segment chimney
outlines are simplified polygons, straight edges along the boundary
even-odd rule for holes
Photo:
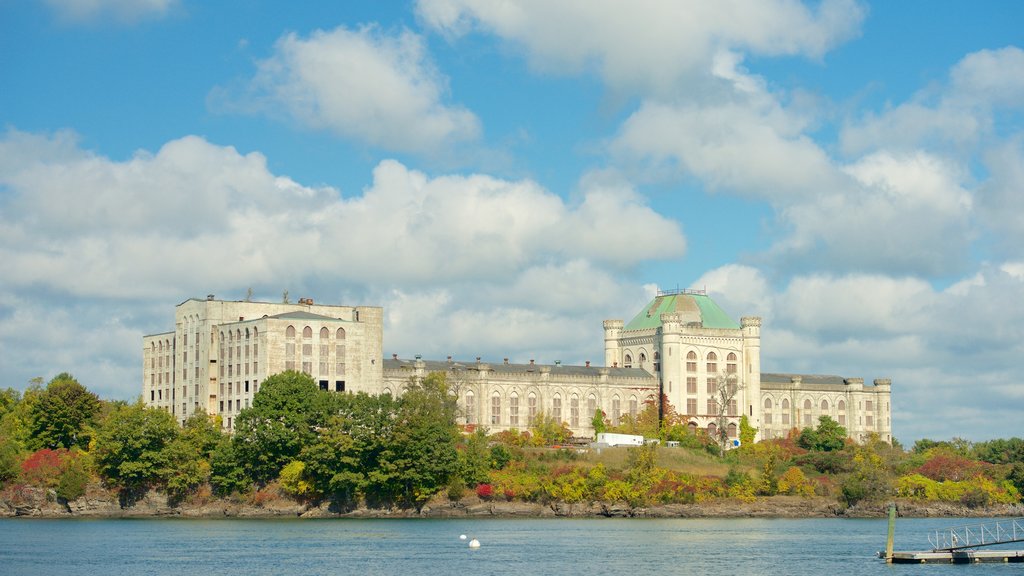
[[[533,366],[535,363],[534,359],[530,359],[530,361],[529,361],[531,366]]]
[[[505,365],[508,365],[509,363],[509,358],[505,357],[503,360]]]
[[[618,368],[618,362],[614,362],[613,364],[613,368]]]
[[[585,363],[586,368],[587,367],[590,367],[590,362],[588,359]]]
[[[481,359],[481,357],[479,356],[476,357],[476,362],[479,363],[480,363]]]
[[[394,360],[396,360],[398,359],[398,355],[397,353],[393,353],[392,356]]]
[[[213,301],[215,298],[214,294],[208,294],[207,297],[207,301]]]

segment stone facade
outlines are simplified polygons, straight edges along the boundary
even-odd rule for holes
[[[564,421],[577,437],[593,437],[592,418],[598,408],[612,421],[643,411],[644,403],[664,394],[691,429],[701,428],[715,435],[722,424],[730,437],[737,437],[740,417],[745,415],[763,438],[783,437],[794,427],[816,426],[820,415],[829,415],[847,429],[850,436],[860,442],[872,434],[891,442],[890,380],[878,379],[869,387],[859,378],[761,373],[759,317],[745,317],[737,324],[702,291],[662,291],[628,323],[618,320],[604,321],[605,366],[518,363],[420,359],[382,358],[383,313],[380,307],[323,306],[302,298],[298,304],[189,300],[176,307],[175,331],[143,337],[143,398],[149,405],[166,409],[182,421],[198,411],[221,415],[226,428],[231,429],[236,414],[250,405],[262,379],[290,368],[310,374],[325,390],[401,395],[410,381],[436,371],[445,373],[459,399],[461,424],[484,426],[492,431],[529,428],[538,413]]]
[[[259,385],[267,376],[290,369],[306,371],[325,389],[378,391],[382,380],[383,310],[379,307],[360,307],[317,305],[310,299],[302,299],[296,304],[216,300],[210,295],[206,300],[190,299],[175,307],[175,331],[145,336],[143,340],[143,399],[149,405],[165,409],[182,422],[198,411],[222,416],[224,428],[231,429],[237,413],[250,405]]]

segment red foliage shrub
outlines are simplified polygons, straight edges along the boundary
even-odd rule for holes
[[[984,462],[973,460],[953,454],[940,453],[932,456],[915,471],[920,474],[935,481],[964,481],[981,474],[991,479],[992,465]]]
[[[494,491],[493,487],[489,484],[478,484],[476,488],[476,493],[478,497],[485,500],[489,500],[493,497]]]
[[[66,449],[53,450],[45,448],[35,452],[23,461],[21,465],[21,478],[26,484],[43,487],[48,486],[55,486],[60,478],[62,461],[70,457]]]
[[[506,501],[512,501],[515,497],[515,493],[512,489],[508,488],[506,488],[503,492]]]

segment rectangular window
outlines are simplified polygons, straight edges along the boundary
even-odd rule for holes
[[[869,412],[873,411],[873,401],[869,400],[868,399],[865,403],[865,409],[868,413]]]
[[[295,369],[295,361],[293,360],[286,360],[285,363],[285,370],[288,371],[294,371]]]
[[[589,397],[587,403],[587,416],[592,417],[596,414],[596,399],[592,397]]]
[[[475,397],[472,392],[468,392],[465,396],[465,402],[464,406],[465,416],[465,420],[467,424],[475,424]]]
[[[737,404],[737,400],[730,400],[728,407],[728,416],[737,416],[738,408]]]
[[[713,415],[717,414],[717,402],[713,399],[708,399],[706,408],[709,415]]]
[[[345,357],[345,346],[340,344],[335,346],[335,355],[337,360],[340,361]]]
[[[839,414],[838,417],[838,424],[844,427],[846,423],[846,419],[845,414]]]
[[[769,425],[772,423],[771,412],[767,411],[763,413],[763,423],[767,425]]]
[[[323,391],[327,391],[329,388],[329,384],[328,380],[319,380],[319,389]]]
[[[151,402],[154,402],[155,400],[155,391],[151,390]]]
[[[706,392],[709,394],[713,394],[717,393],[717,384],[716,379],[712,377],[706,379]]]
[[[293,343],[286,343],[286,349],[285,353],[287,357],[292,358],[295,356],[295,344]]]
[[[312,375],[312,362],[310,361],[303,361],[302,364],[302,370],[305,374],[310,375]]]
[[[200,375],[199,368],[197,365],[195,368],[195,378],[198,379]]]
[[[219,411],[222,412],[224,411],[224,401],[222,400],[220,401],[219,402]]]
[[[339,381],[335,381],[335,391],[338,392],[344,392],[345,390],[345,381],[337,380]]]
[[[686,382],[686,387],[687,385],[686,392],[689,394],[697,394],[697,377],[687,377]]]
[[[258,362],[254,361],[252,364],[253,368],[252,369],[254,375],[258,373]]]
[[[537,409],[537,400],[535,396],[528,396],[528,425],[532,426],[535,422]]]
[[[868,414],[865,418],[865,423],[867,427],[873,427],[873,416]]]
[[[782,424],[788,426],[790,423],[790,415],[787,411],[782,414]]]
[[[329,355],[329,345],[325,344],[321,344],[319,348],[319,352],[320,356],[325,362]]]
[[[697,398],[688,398],[686,402],[687,402],[686,407],[686,416],[693,416],[697,415]]]
[[[339,376],[344,376],[345,374],[345,363],[343,362],[338,362],[336,365],[336,375]]]
[[[250,384],[248,380],[247,379],[244,383],[244,390],[247,394],[250,390]]]
[[[717,363],[715,362],[710,362],[706,363],[706,371],[708,374],[712,374],[717,372]]]
[[[635,421],[637,417],[638,411],[638,407],[636,398],[631,398],[629,403],[630,417]]]
[[[518,410],[519,407],[518,396],[513,396],[510,398],[509,413],[509,425],[514,427],[519,425]]]
[[[496,425],[500,424],[500,420],[501,402],[499,395],[492,396],[491,411],[491,424]]]
[[[620,399],[616,397],[612,401],[612,425],[618,425],[621,420],[621,412]]]
[[[229,378],[233,376],[233,366],[234,365],[230,364],[227,366],[228,370],[228,376]]]
[[[183,368],[182,371],[182,379],[185,380],[187,379],[187,368]]]
[[[561,399],[556,397],[552,401],[552,416],[556,424],[561,424],[562,420],[561,403]]]
[[[570,426],[574,428],[579,427],[579,403],[578,398],[574,397],[570,399]]]
[[[253,357],[258,356],[258,343],[254,343],[253,346]]]
[[[697,370],[697,362],[693,361],[694,362],[687,362],[686,364],[686,368],[687,372],[696,372]]]
[[[312,355],[312,345],[310,344],[303,344],[302,349],[302,354],[304,357],[308,357]]]
[[[228,411],[232,411],[233,403],[232,399],[227,401],[228,407]]]
[[[326,357],[322,357],[319,363],[319,376],[325,376],[329,375],[329,364],[326,359]]]

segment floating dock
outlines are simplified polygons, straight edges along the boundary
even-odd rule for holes
[[[899,551],[894,551],[888,561],[892,563],[909,564],[907,563],[920,564],[1003,563],[1024,563],[1024,550],[959,550],[957,551],[923,551],[919,552]]]
[[[887,563],[946,564],[990,563],[1024,563],[1024,550],[996,549],[986,547],[1019,542],[1024,542],[1024,519],[1014,519],[998,520],[983,524],[938,530],[929,536],[929,540],[933,547],[930,551],[893,551],[896,512],[895,505],[890,505],[889,512],[888,536],[886,550],[878,553]]]

